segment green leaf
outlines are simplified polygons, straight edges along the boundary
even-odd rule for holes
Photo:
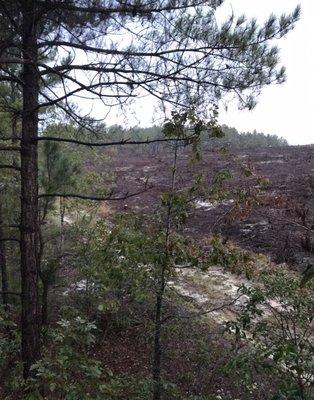
[[[314,276],[314,264],[308,264],[302,274],[302,277],[300,285],[303,286],[307,285],[311,281],[313,280]]]

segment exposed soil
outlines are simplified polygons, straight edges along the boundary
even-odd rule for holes
[[[178,160],[178,173],[177,188],[186,188],[191,186],[195,175],[203,174],[207,189],[212,188],[214,176],[222,170],[230,170],[233,178],[224,183],[224,189],[229,191],[224,199],[215,202],[205,194],[194,201],[185,231],[187,235],[201,239],[213,233],[220,233],[240,246],[257,252],[270,255],[275,262],[286,262],[292,265],[298,265],[313,261],[314,194],[314,146],[289,146],[291,147],[253,149],[233,152],[226,157],[213,151],[206,150],[201,161],[197,163],[191,163],[191,154],[185,149],[180,150]],[[130,148],[119,151],[105,167],[115,174],[116,193],[129,194],[145,188],[145,182],[148,181],[148,188],[140,195],[120,201],[107,203],[113,210],[121,212],[137,211],[152,213],[159,203],[160,195],[169,189],[173,156],[170,148],[155,154],[144,148],[142,152]],[[235,204],[235,196],[238,188],[251,192],[254,199],[239,205]],[[250,167],[254,174],[246,178],[242,168]],[[267,184],[263,186],[260,182],[261,176]]]

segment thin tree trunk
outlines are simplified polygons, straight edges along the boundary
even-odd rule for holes
[[[2,293],[2,298],[5,310],[7,308],[8,302],[8,293],[7,293],[9,289],[8,282],[7,264],[6,261],[6,249],[5,242],[1,240],[4,236],[3,231],[3,222],[2,197],[2,193],[0,190],[0,259],[1,277],[2,287],[1,285]]]
[[[42,307],[41,311],[42,325],[47,325],[48,321],[48,302],[49,284],[47,281],[42,279],[43,288],[42,295]]]
[[[64,227],[65,209],[65,199],[61,197],[60,198],[60,256],[63,252],[64,244]]]
[[[38,232],[38,253],[37,264],[38,274],[40,279],[42,283],[42,288],[43,286],[41,297],[42,302],[41,303],[41,324],[43,325],[47,324],[48,320],[48,287],[49,285],[46,277],[42,270],[42,260],[45,248],[45,244],[42,232],[42,227],[46,221],[47,215],[48,213],[49,199],[45,201],[43,208],[42,216],[39,209],[39,218],[40,224]]]
[[[165,263],[161,266],[160,275],[159,287],[157,291],[155,309],[155,324],[154,343],[153,366],[152,370],[153,374],[153,400],[160,400],[162,395],[161,376],[162,354],[161,336],[162,330],[162,314],[163,300],[166,283],[166,274],[167,262],[169,255],[169,242],[171,231],[171,223],[172,201],[171,199],[168,205],[166,221],[165,244]],[[177,158],[178,144],[176,140],[175,145],[171,184],[171,193],[174,192],[176,184],[176,172]]]
[[[12,114],[11,118],[11,122],[12,136],[11,140],[13,147],[18,147],[19,145],[18,132],[18,123],[20,116],[20,115],[16,112]],[[14,104],[19,100],[19,96],[17,94],[17,90],[16,83],[12,82],[11,81],[11,86],[10,99],[12,103],[13,104]],[[18,153],[13,151],[12,154],[12,164],[16,167],[20,166],[19,165],[19,157]],[[21,53],[19,57],[22,57]]]
[[[160,286],[156,297],[155,314],[155,324],[154,343],[153,366],[153,380],[154,384],[153,389],[153,400],[160,400],[161,396],[161,360],[162,352],[161,341],[162,319],[162,314],[163,298],[165,286],[165,278],[164,280],[165,272],[163,266],[162,270]]]
[[[37,61],[37,44],[35,14],[36,0],[24,0],[22,4],[23,22],[22,28],[23,42],[23,58],[31,62],[23,64],[23,102],[22,125],[21,154],[21,272],[22,298],[22,319],[21,323],[22,331],[22,359],[24,367],[23,375],[25,380],[36,372],[30,370],[31,365],[35,363],[40,357],[40,319],[38,289],[38,235],[39,231],[38,216],[38,158],[37,149],[38,123],[38,103],[39,83],[38,72],[35,65]]]
[[[42,234],[41,227],[39,227],[39,248],[37,261],[38,265],[37,264],[39,277],[42,283],[41,306],[41,323],[42,325],[46,325],[48,321],[48,288],[49,286],[47,278],[43,272],[41,266],[42,268],[42,260],[44,252],[45,245]],[[48,202],[46,202],[46,204],[44,208],[44,215],[42,219],[40,219],[40,220],[42,224],[45,220],[47,212]]]

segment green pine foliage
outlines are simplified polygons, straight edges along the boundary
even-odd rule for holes
[[[212,135],[205,133],[202,134],[202,140],[204,148],[213,149],[218,149],[222,147],[226,147],[230,149],[246,149],[253,148],[276,147],[288,146],[286,139],[278,137],[277,135],[267,134],[254,130],[253,132],[240,132],[235,128],[228,127],[227,125],[222,125],[218,138],[216,134]],[[157,126],[147,127],[148,128],[135,127],[131,129],[123,129],[123,127],[115,126],[107,129],[106,137],[110,140],[128,140],[131,138],[140,141],[149,141],[163,138],[163,131],[161,127]],[[165,144],[159,143],[159,142],[146,145],[153,153],[157,153],[165,148]]]

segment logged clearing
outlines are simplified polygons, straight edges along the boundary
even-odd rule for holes
[[[185,234],[201,240],[214,233],[220,233],[225,238],[234,242],[240,247],[271,256],[272,260],[278,263],[286,262],[292,266],[313,261],[314,191],[314,146],[290,146],[288,147],[232,150],[227,157],[215,151],[204,150],[202,161],[195,163],[191,162],[191,154],[183,149],[179,152],[177,188],[187,188],[198,174],[203,174],[206,187],[210,190],[215,176],[223,171],[230,170],[232,178],[225,181],[226,197],[219,201],[210,199],[205,195],[195,200],[191,207]],[[161,194],[169,189],[172,164],[172,153],[170,148],[154,154],[144,147],[141,153],[130,148],[111,155],[111,160],[103,167],[115,175],[115,192],[120,193],[129,193],[144,190],[140,195],[118,202],[112,202],[108,205],[117,212],[137,212],[152,213],[158,205]],[[235,210],[235,196],[240,187],[242,191],[250,189],[258,199],[248,206]],[[247,177],[242,171],[247,167],[251,169],[252,175]],[[265,185],[259,184],[262,178]]]

